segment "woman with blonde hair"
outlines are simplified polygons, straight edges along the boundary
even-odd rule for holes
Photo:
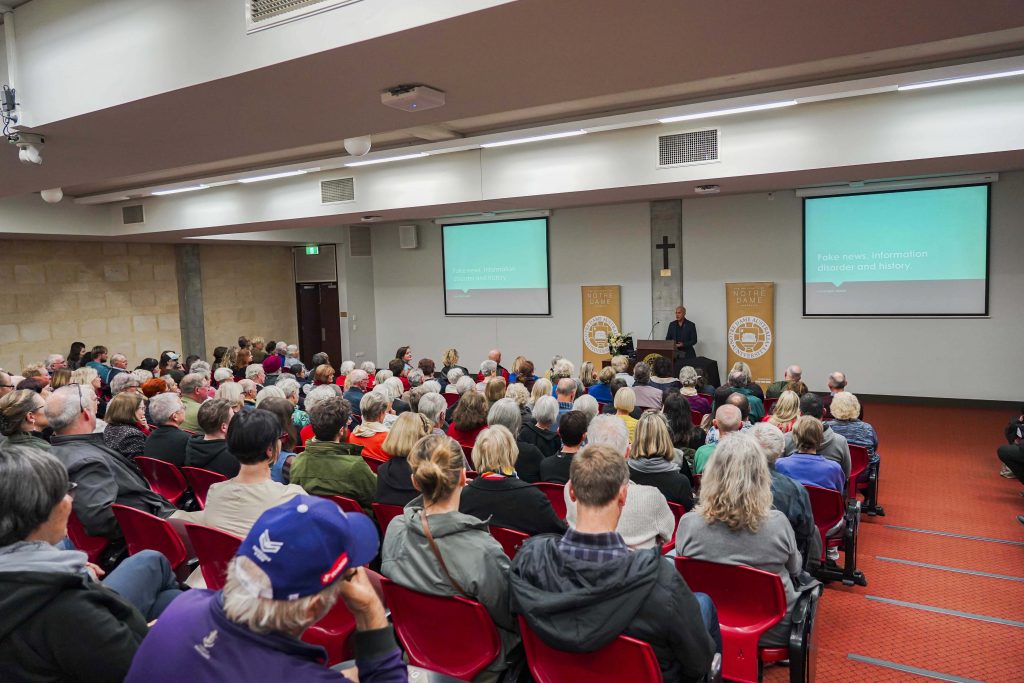
[[[0,399],[0,435],[6,438],[5,445],[24,445],[48,451],[51,445],[45,440],[37,435],[48,427],[48,421],[45,411],[46,404],[41,395],[34,391],[22,389],[13,391]]]
[[[623,420],[626,426],[630,443],[634,443],[636,427],[639,421],[630,414],[636,409],[636,397],[633,389],[629,387],[623,387],[615,393],[613,404],[616,416]]]
[[[458,369],[462,371],[462,374],[468,376],[469,372],[467,368],[458,364],[459,360],[459,352],[454,348],[449,348],[444,353],[442,357],[442,371],[446,377],[451,369]]]
[[[467,483],[460,444],[447,437],[432,435],[420,439],[413,447],[408,457],[413,485],[422,495],[421,501],[406,506],[402,515],[393,519],[389,525],[383,542],[381,573],[399,585],[411,590],[433,595],[462,596],[482,603],[497,626],[502,645],[501,651],[489,666],[475,678],[476,682],[498,680],[506,667],[508,654],[519,642],[514,618],[510,610],[508,575],[510,563],[501,546],[489,533],[487,523],[460,511],[461,496]]]
[[[681,517],[676,534],[676,553],[680,556],[724,564],[748,566],[777,574],[782,579],[787,605],[787,615],[760,638],[760,645],[764,647],[783,647],[787,645],[791,628],[791,612],[798,595],[791,577],[800,574],[802,563],[793,530],[785,514],[772,508],[771,478],[767,462],[753,437],[742,433],[730,434],[719,442],[703,474],[700,501],[693,513]]]
[[[534,406],[539,398],[546,396],[553,396],[553,386],[551,381],[547,378],[538,378],[534,383],[532,390],[531,389],[530,405]]]
[[[825,423],[832,431],[845,437],[849,443],[867,448],[869,455],[869,463],[876,467],[880,460],[880,456],[877,452],[878,442],[877,434],[872,425],[859,418],[862,412],[858,398],[850,392],[843,391],[835,394],[830,405],[830,413],[834,419]],[[867,481],[869,474],[868,469],[859,476],[858,481]]]
[[[663,494],[668,502],[680,504],[688,511],[694,506],[690,480],[680,469],[667,420],[663,414],[652,411],[646,411],[637,422],[633,446],[630,450],[628,462],[631,481],[641,485],[653,486]],[[680,460],[685,468],[689,469],[684,460]]]
[[[418,496],[420,492],[412,485],[412,472],[408,460],[408,455],[417,442],[432,431],[428,418],[419,413],[407,412],[399,416],[384,440],[381,449],[391,458],[379,465],[377,472],[377,489],[375,501],[382,504],[404,506]]]
[[[781,394],[773,407],[772,414],[763,418],[761,422],[766,422],[775,426],[785,433],[791,431],[796,420],[800,415],[800,397],[793,391],[785,390]]]
[[[486,401],[488,409],[497,401],[505,397],[506,389],[506,384],[505,379],[499,376],[489,380],[485,385],[484,392],[484,397]]]
[[[586,361],[581,364],[578,376],[578,380],[583,386],[585,392],[598,381],[598,376],[593,362],[590,361]]]
[[[49,385],[52,390],[56,390],[56,389],[71,383],[71,379],[73,371],[67,368],[62,368],[53,372]]]
[[[236,414],[244,409],[244,396],[242,388],[239,383],[231,381],[221,384],[218,388],[215,394],[215,398],[228,400],[231,403],[232,409]]]
[[[329,385],[334,383],[335,372],[333,367],[327,364],[323,364],[316,367],[314,371],[313,380],[314,386]]]

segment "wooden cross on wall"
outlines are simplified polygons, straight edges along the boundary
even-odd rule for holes
[[[675,248],[677,244],[669,243],[669,238],[663,234],[662,243],[654,245],[657,249],[662,250],[663,256],[663,270],[669,270],[669,250]]]

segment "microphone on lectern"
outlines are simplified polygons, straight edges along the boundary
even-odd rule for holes
[[[660,323],[660,321],[656,321],[652,326],[649,336],[649,340],[653,340],[653,334],[654,330]]]

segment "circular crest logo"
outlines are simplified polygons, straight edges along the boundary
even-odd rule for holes
[[[617,326],[613,320],[606,316],[601,315],[593,317],[586,322],[583,333],[585,346],[592,352],[596,354],[608,354],[610,351],[608,343],[609,336],[619,334]]]
[[[728,333],[728,342],[731,349],[736,355],[748,360],[759,358],[767,352],[772,343],[772,333],[767,323],[756,316],[744,316],[735,320],[730,327]]]
[[[662,354],[658,353],[651,353],[644,357],[643,362],[650,366],[652,366],[657,359],[662,357]]]

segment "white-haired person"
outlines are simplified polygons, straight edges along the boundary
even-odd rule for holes
[[[508,385],[504,396],[514,400],[519,408],[523,424],[528,424],[535,423],[530,402],[530,393],[524,384],[516,382]]]
[[[234,373],[230,368],[224,367],[217,367],[213,372],[213,384],[219,388],[223,384],[234,382]]]
[[[347,375],[345,380],[343,398],[351,404],[353,413],[356,417],[361,417],[360,410],[360,402],[368,390],[370,376],[367,371],[360,369],[352,369]]]
[[[488,425],[492,427],[498,425],[505,427],[514,437],[518,451],[518,455],[515,461],[515,469],[517,477],[525,482],[532,483],[541,481],[540,468],[545,456],[535,445],[520,438],[523,423],[518,404],[512,398],[502,398],[492,404],[488,410],[487,421]]]
[[[737,433],[724,438],[718,445],[703,476],[699,503],[692,513],[681,517],[676,533],[675,547],[677,555],[716,563],[747,566],[777,574],[782,579],[788,612],[784,618],[761,637],[760,644],[766,647],[788,647],[791,625],[791,611],[798,595],[792,578],[802,571],[802,561],[793,529],[784,513],[772,508],[771,478],[766,460],[754,439],[747,434]]]
[[[878,436],[872,425],[859,418],[862,413],[861,406],[858,399],[853,393],[843,391],[835,394],[832,398],[830,410],[833,419],[824,423],[836,434],[845,437],[848,443],[865,447],[868,451],[870,465],[875,467],[879,463],[880,457],[877,451],[878,445]],[[870,473],[866,470],[859,476],[859,481],[866,481]]]
[[[166,392],[154,395],[148,403],[154,429],[146,439],[143,456],[169,462],[178,467],[184,466],[186,449],[191,435],[180,428],[185,416],[185,409],[179,397],[173,393]]]
[[[195,683],[210,683],[229,680],[322,681],[345,681],[349,679],[323,665],[324,649],[299,640],[303,632],[327,614],[340,598],[355,618],[354,647],[359,680],[371,683],[400,683],[409,677],[383,606],[364,566],[375,558],[380,544],[375,525],[366,515],[343,512],[330,501],[311,496],[298,496],[261,514],[228,567],[227,581],[222,591],[191,590],[174,602],[152,629],[140,649],[126,678],[129,683],[167,683],[185,680]]]
[[[299,349],[297,345],[291,344],[286,346],[286,357],[284,361],[284,367],[289,368],[296,364],[301,362],[300,357]]]
[[[518,440],[534,445],[546,457],[552,456],[559,452],[562,445],[555,426],[559,413],[558,403],[551,395],[545,395],[536,399],[532,407],[533,423],[524,424],[518,436]],[[535,384],[535,390],[548,380],[539,379]]]
[[[284,397],[291,402],[293,406],[292,421],[296,429],[300,430],[309,424],[309,417],[307,413],[299,407],[300,397],[300,385],[298,381],[292,377],[287,375],[283,375],[274,386],[279,389],[284,393]]]
[[[390,402],[388,396],[381,392],[375,390],[367,393],[362,396],[359,407],[361,412],[362,422],[354,428],[347,439],[348,443],[362,447],[361,455],[368,456],[385,462],[389,457],[382,447],[384,441],[387,436],[388,428],[383,421],[385,416],[388,411]]]
[[[304,411],[308,414],[316,404],[330,397],[343,397],[343,392],[340,386],[334,385],[322,385],[313,387],[306,396],[304,402]],[[308,424],[299,430],[300,445],[305,445],[306,441],[314,437],[313,430],[311,424]]]
[[[447,404],[442,395],[434,392],[427,392],[420,397],[416,406],[416,411],[422,414],[427,418],[431,428],[431,433],[439,435],[446,435],[448,426],[445,420],[445,416]]]
[[[599,414],[600,407],[598,402],[591,394],[584,394],[574,399],[572,406],[572,410],[581,412],[587,416],[588,422]]]
[[[691,366],[683,366],[679,372],[679,378],[681,386],[679,393],[686,397],[691,409],[704,415],[711,413],[711,402],[704,396],[699,395],[703,388],[701,380],[696,370]]]

